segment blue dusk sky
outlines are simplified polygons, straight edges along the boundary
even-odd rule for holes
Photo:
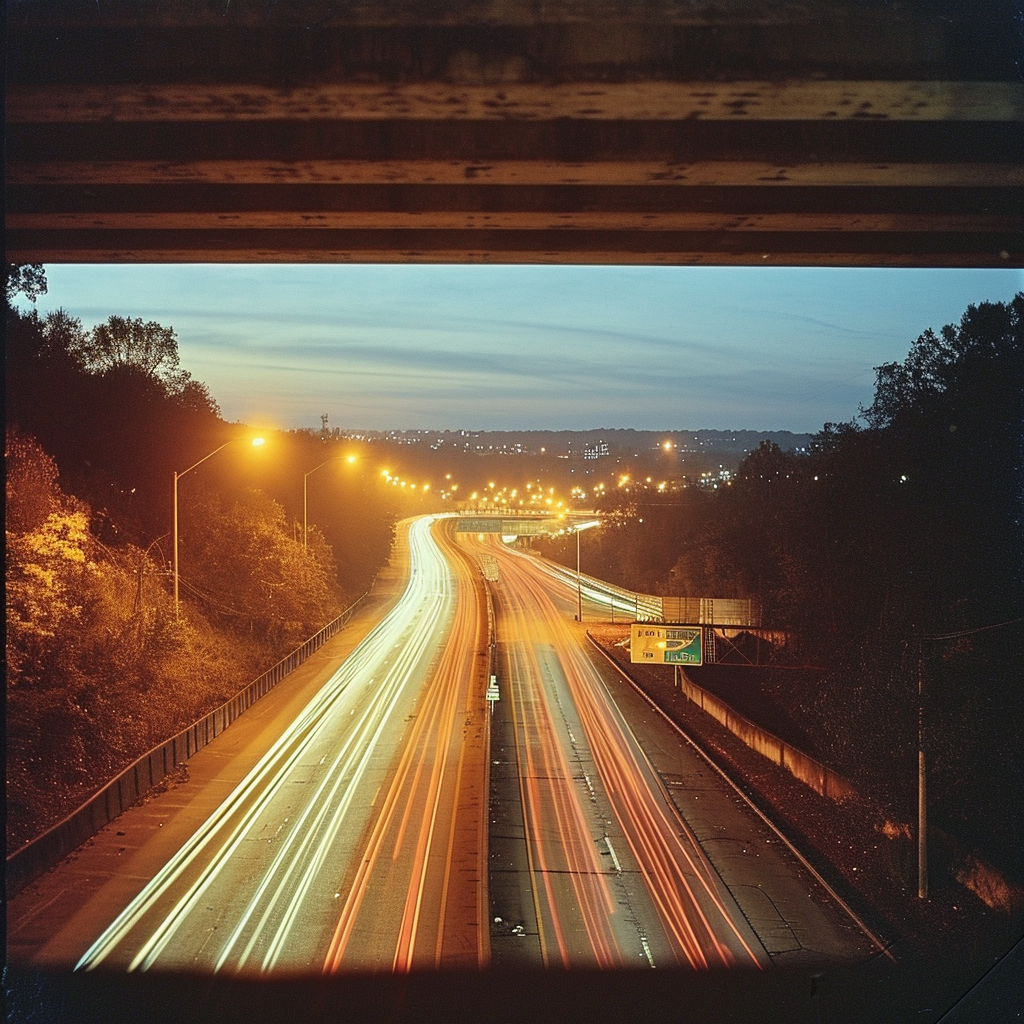
[[[1024,271],[534,266],[300,265],[53,265],[46,266],[49,291],[36,303],[41,313],[61,306],[89,327],[115,314],[157,321],[176,330],[182,367],[207,385],[226,419],[264,427],[318,427],[325,412],[332,427],[371,429],[736,429],[817,431],[823,423],[850,420],[872,397],[875,366],[903,359],[919,333],[957,321],[970,303],[1009,300],[1024,287]]]

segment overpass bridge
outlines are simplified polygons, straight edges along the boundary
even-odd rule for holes
[[[6,7],[6,247],[9,260],[24,262],[395,262],[941,266],[1020,267],[1024,252],[1024,85],[1020,80],[1021,32],[1015,0],[553,0],[288,0],[21,0]]]
[[[758,601],[746,598],[720,598],[655,595],[635,592],[554,562],[545,561],[547,570],[592,604],[606,612],[610,620],[662,623],[687,623],[727,630],[759,629],[761,625]],[[531,515],[465,514],[452,518],[456,533],[486,534],[513,537],[555,536],[573,532],[574,525],[585,526],[596,522],[594,513],[580,513],[557,517]]]
[[[551,537],[573,532],[578,528],[585,528],[600,523],[594,512],[570,512],[557,515],[498,511],[500,512],[463,512],[454,520],[456,532],[491,534],[516,537],[521,536],[544,536]]]

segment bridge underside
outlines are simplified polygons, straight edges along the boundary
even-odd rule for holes
[[[533,262],[1017,267],[1024,253],[1023,88],[1019,77],[1020,33],[1011,3],[952,0],[819,0],[618,1],[614,0],[449,0],[445,3],[300,0],[288,3],[157,0],[23,0],[7,9],[7,252],[18,262],[125,261]]]

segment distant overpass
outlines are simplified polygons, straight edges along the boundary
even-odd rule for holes
[[[631,591],[551,561],[546,561],[548,571],[572,588],[580,587],[581,597],[606,609],[612,621],[617,617],[638,621],[698,624],[726,629],[757,629],[761,627],[759,601],[747,598],[719,598],[654,595]],[[528,515],[466,514],[453,518],[455,532],[515,537],[556,536],[561,533],[571,532],[575,523],[582,525],[595,522],[595,514],[585,512],[561,517]]]
[[[455,521],[455,532],[485,534],[495,534],[505,536],[547,536],[552,537],[571,529],[574,521],[573,517],[561,517],[529,515],[505,515],[472,514],[459,516]],[[585,517],[589,522],[594,519],[593,514]]]

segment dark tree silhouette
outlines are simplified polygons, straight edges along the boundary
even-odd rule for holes
[[[1024,293],[1009,302],[971,305],[958,323],[921,333],[903,361],[878,366],[875,396],[856,422],[824,425],[805,455],[785,452],[765,442],[741,463],[733,485],[708,494],[684,529],[652,530],[638,546],[640,509],[623,528],[593,531],[614,580],[669,595],[759,597],[768,627],[789,632],[790,657],[829,669],[807,689],[795,677],[773,692],[814,735],[824,757],[900,820],[911,821],[915,802],[918,672],[927,679],[927,723],[932,811],[936,821],[1016,875],[1024,878],[1024,853],[1018,841],[1024,797],[1024,716],[1017,681],[1023,656],[1020,621],[1024,618]],[[663,565],[661,578],[644,577],[643,566]]]
[[[47,284],[44,267],[40,264],[17,264],[5,263],[5,302],[9,307],[17,295],[22,294],[33,303],[37,300],[39,296],[47,292]]]

